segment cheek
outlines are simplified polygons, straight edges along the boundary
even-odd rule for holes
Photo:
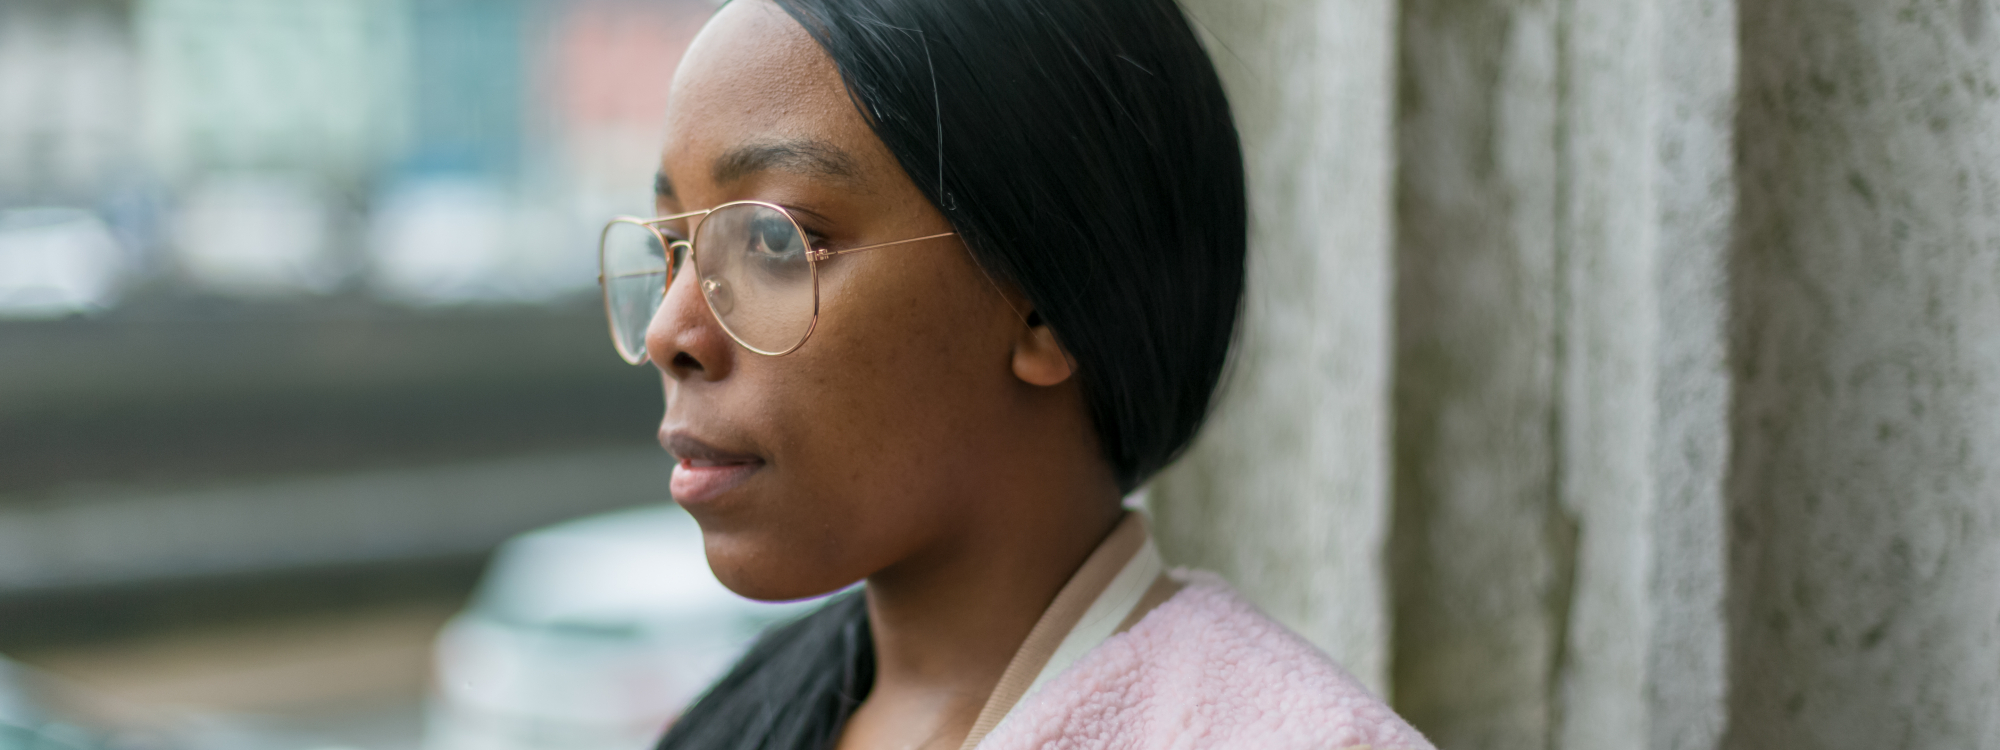
[[[834,295],[822,316],[827,335],[824,349],[814,352],[812,390],[820,395],[810,406],[809,422],[821,436],[813,444],[816,468],[862,492],[893,493],[900,487],[937,489],[978,455],[980,436],[994,401],[1005,398],[1006,352],[994,346],[969,320],[975,317],[954,295],[933,294],[934,290],[958,288],[928,276],[872,296]]]
[[[890,282],[833,288],[821,317],[829,332],[821,385],[831,395],[825,407],[840,411],[826,422],[885,441],[918,442],[961,433],[993,400],[1004,396],[1009,350],[981,325],[981,290],[948,270],[907,266]],[[950,453],[942,445],[926,454]]]
[[[801,597],[860,579],[917,552],[946,530],[962,524],[967,486],[979,483],[979,468],[992,454],[993,420],[1005,416],[1008,350],[980,325],[980,306],[967,304],[964,280],[919,273],[916,278],[874,284],[866,297],[831,284],[823,300],[821,326],[801,350],[783,358],[767,358],[739,374],[760,393],[759,410],[777,443],[770,446],[778,464],[756,515],[727,535],[710,535],[711,562],[727,584],[750,595]]]

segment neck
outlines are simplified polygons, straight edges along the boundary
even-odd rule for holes
[[[1022,488],[990,506],[1007,509],[942,537],[932,549],[868,578],[867,597],[877,663],[875,685],[856,722],[876,717],[931,715],[937,727],[915,745],[955,746],[970,728],[1012,657],[1062,587],[1115,526],[1123,514],[1115,488],[1101,482],[1077,481]]]

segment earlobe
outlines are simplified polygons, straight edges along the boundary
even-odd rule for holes
[[[1012,360],[1012,372],[1023,381],[1036,386],[1053,386],[1068,380],[1074,371],[1074,364],[1055,337],[1051,328],[1044,323],[1023,329],[1016,343]]]

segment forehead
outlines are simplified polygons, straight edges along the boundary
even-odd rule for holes
[[[868,163],[888,156],[849,100],[836,67],[800,25],[769,0],[739,0],[723,7],[695,38],[676,74],[668,102],[663,167],[683,189],[709,181],[716,160],[744,145],[805,140],[825,143],[852,155],[866,173]]]

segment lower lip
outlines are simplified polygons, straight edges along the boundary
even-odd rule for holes
[[[762,467],[762,463],[735,464],[715,466],[693,466],[683,462],[676,464],[672,472],[670,483],[670,491],[676,502],[684,506],[704,503],[712,500],[745,481]]]

